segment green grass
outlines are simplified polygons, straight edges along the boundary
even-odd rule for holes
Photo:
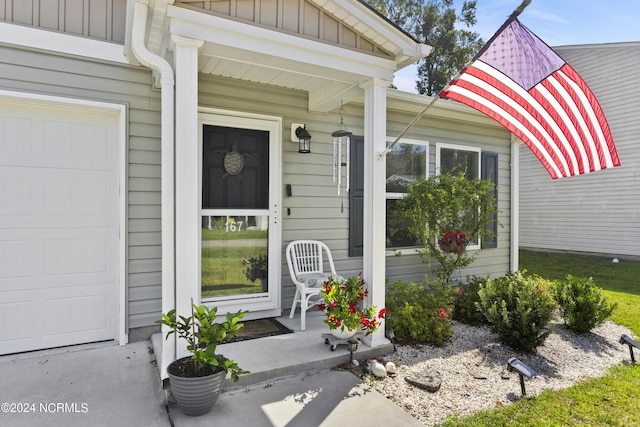
[[[514,404],[489,411],[482,411],[467,417],[451,417],[440,425],[448,427],[553,426],[621,426],[640,425],[640,388],[640,366],[628,364],[611,368],[604,377],[585,380],[565,390],[546,391],[534,397],[520,400]],[[619,264],[612,263],[610,258],[558,253],[520,251],[520,267],[530,274],[536,274],[550,280],[562,280],[568,275],[593,278],[596,285],[603,289],[603,295],[611,302],[618,302],[618,307],[611,320],[631,329],[636,337],[640,336],[640,321],[638,314],[640,306],[640,286],[637,282],[640,272],[640,262],[622,260]]]
[[[262,292],[262,286],[260,281],[251,282],[242,271],[247,267],[242,264],[243,260],[251,256],[266,255],[268,250],[267,246],[254,246],[248,241],[246,246],[234,245],[207,246],[206,241],[236,241],[242,239],[249,239],[266,240],[268,231],[252,230],[244,230],[240,232],[227,232],[217,229],[212,230],[202,229],[203,247],[201,251],[201,297],[217,297],[234,295],[258,293]]]

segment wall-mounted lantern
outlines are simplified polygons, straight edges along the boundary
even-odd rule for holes
[[[298,153],[311,153],[310,146],[311,136],[306,129],[306,125],[302,124],[292,123],[291,128],[292,135],[291,138],[292,142],[298,142],[299,146]]]

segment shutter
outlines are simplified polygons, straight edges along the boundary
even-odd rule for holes
[[[363,229],[364,207],[364,137],[352,135],[350,147],[350,171],[349,214],[349,257],[363,256]]]
[[[498,182],[498,154],[490,152],[482,152],[481,157],[481,179],[489,179],[494,185],[494,189],[493,191],[496,204],[498,200],[498,192],[497,188]],[[497,213],[495,213],[484,229],[493,233],[492,237],[482,239],[481,246],[484,249],[493,248],[497,248],[497,234],[498,228]]]

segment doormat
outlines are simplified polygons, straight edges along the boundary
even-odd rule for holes
[[[255,339],[260,338],[292,333],[294,332],[273,318],[268,318],[258,320],[244,321],[244,326],[238,331],[234,337],[224,340],[223,343],[230,343]]]

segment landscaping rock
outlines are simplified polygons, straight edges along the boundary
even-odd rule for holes
[[[437,392],[440,388],[442,381],[442,376],[436,372],[430,369],[426,369],[424,372],[417,374],[405,377],[405,379],[408,383],[431,392]]]

